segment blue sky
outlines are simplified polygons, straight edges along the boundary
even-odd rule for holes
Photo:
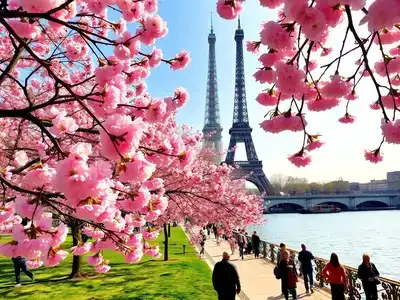
[[[252,76],[259,64],[256,56],[245,51],[246,90],[250,122],[253,129],[253,138],[259,158],[263,161],[265,174],[269,177],[276,172],[287,175],[306,177],[311,181],[327,181],[342,178],[346,180],[363,182],[373,179],[384,179],[387,171],[400,170],[399,146],[385,145],[383,149],[384,162],[376,166],[364,160],[363,153],[364,149],[375,149],[381,141],[380,126],[381,113],[370,110],[368,105],[376,100],[376,93],[369,80],[365,79],[358,90],[359,100],[350,106],[350,113],[358,117],[353,125],[344,125],[337,122],[338,118],[344,115],[345,102],[339,107],[324,113],[310,113],[306,115],[311,133],[321,133],[326,144],[312,155],[313,161],[309,167],[299,169],[288,162],[287,156],[300,150],[302,139],[302,133],[284,133],[276,135],[263,132],[258,125],[269,108],[261,107],[255,100],[256,95],[266,87],[255,82]],[[171,95],[176,87],[183,86],[190,92],[190,101],[178,114],[178,121],[201,131],[204,120],[204,110],[206,95],[208,48],[207,38],[210,30],[210,12],[213,12],[214,28],[217,38],[216,49],[219,97],[224,148],[228,146],[229,140],[228,132],[232,122],[234,91],[235,51],[234,33],[238,22],[220,19],[215,12],[215,0],[160,0],[160,15],[168,22],[169,34],[157,42],[157,46],[163,49],[165,57],[172,57],[183,48],[191,53],[192,61],[186,70],[180,71],[171,71],[168,66],[161,66],[153,71],[147,82],[152,96],[164,96]],[[245,33],[245,40],[257,40],[261,22],[275,19],[274,12],[260,7],[257,0],[245,2],[241,23]],[[352,66],[347,70],[351,72],[358,56],[355,55],[343,60],[343,65]],[[244,158],[244,147],[239,147],[236,156],[237,161]],[[333,36],[330,41],[331,44],[341,44],[341,35]],[[351,40],[348,47],[354,47]]]

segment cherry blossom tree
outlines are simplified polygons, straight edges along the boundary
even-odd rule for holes
[[[308,165],[311,161],[310,153],[323,145],[319,135],[308,131],[305,111],[316,112],[329,110],[345,103],[345,113],[338,121],[345,124],[352,124],[357,118],[350,113],[352,102],[357,100],[361,80],[368,81],[374,88],[374,95],[368,95],[370,99],[363,99],[372,110],[381,110],[382,118],[380,125],[382,132],[382,140],[374,150],[365,150],[365,159],[373,163],[382,161],[381,147],[385,143],[400,144],[400,120],[396,114],[400,109],[399,87],[400,83],[400,49],[398,45],[400,38],[400,2],[396,0],[295,0],[259,0],[260,6],[266,9],[277,11],[277,20],[268,20],[262,24],[259,36],[256,40],[247,42],[247,49],[259,56],[261,66],[254,74],[255,80],[266,85],[265,90],[258,95],[256,100],[263,106],[271,107],[266,119],[259,125],[267,132],[276,133],[284,131],[303,132],[304,138],[300,150],[288,158],[290,162],[299,167]],[[245,0],[217,0],[217,11],[222,18],[233,19],[237,17],[245,6]],[[356,54],[358,59],[353,67],[343,64],[343,59]],[[328,46],[329,36],[342,37],[342,43],[336,43],[332,47]]]
[[[219,228],[221,234],[231,235],[233,229],[244,228],[251,224],[258,224],[261,220],[263,199],[259,196],[249,193],[245,186],[245,178],[237,178],[237,174],[235,174],[236,167],[223,164],[219,166],[213,163],[215,154],[209,149],[202,148],[197,154],[192,164],[183,169],[168,170],[160,168],[156,173],[158,178],[162,178],[164,181],[165,194],[168,199],[168,206],[164,213],[156,222],[164,225],[166,233],[166,224],[173,223],[180,223],[184,222],[188,230],[194,228],[203,227],[209,224],[218,224]],[[198,231],[192,230],[192,240],[195,241],[200,237]],[[165,233],[165,245],[168,246],[168,235]],[[168,250],[166,246],[164,256],[167,260]]]
[[[0,4],[0,127],[0,157],[1,175],[0,232],[12,234],[13,241],[0,246],[0,254],[7,256],[26,256],[30,268],[51,267],[60,263],[69,253],[61,247],[66,238],[70,227],[74,244],[72,251],[74,257],[71,277],[79,275],[80,256],[91,252],[87,262],[94,266],[97,272],[106,272],[110,269],[109,262],[102,257],[102,250],[109,249],[122,253],[128,263],[136,263],[145,255],[159,257],[159,248],[153,241],[156,236],[147,230],[168,207],[168,199],[165,194],[164,181],[156,176],[155,171],[159,168],[171,170],[184,168],[191,163],[194,154],[193,150],[200,138],[198,135],[182,137],[178,133],[174,113],[188,101],[188,93],[182,88],[176,89],[169,98],[153,98],[147,93],[145,81],[152,69],[165,62],[174,70],[183,69],[191,59],[185,50],[170,59],[164,59],[162,50],[155,47],[155,41],[168,33],[167,23],[157,13],[157,0],[40,0],[2,0]],[[20,224],[23,218],[28,221],[26,225]],[[82,234],[91,238],[90,242],[83,238]],[[54,224],[55,219],[62,222],[58,225]]]

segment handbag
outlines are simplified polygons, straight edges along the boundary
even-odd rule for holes
[[[275,266],[274,270],[273,271],[274,274],[276,279],[279,279],[277,280],[281,279],[280,271],[278,266]]]
[[[374,281],[373,281],[376,285],[380,285],[381,283],[381,282],[376,275],[374,271],[375,267],[375,265],[371,264],[371,271],[374,276]]]

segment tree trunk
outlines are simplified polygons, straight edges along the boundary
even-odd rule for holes
[[[168,233],[167,226],[168,225],[164,224],[164,261],[168,261]]]
[[[70,225],[73,241],[73,246],[77,246],[79,242],[82,242],[82,235],[80,227],[80,222],[76,220],[74,220],[68,225]],[[71,274],[70,273],[69,278],[81,277],[81,273],[80,268],[81,268],[82,256],[75,256],[74,254],[73,259]]]
[[[171,235],[171,226],[170,225],[172,224],[168,223],[168,236],[170,239]]]

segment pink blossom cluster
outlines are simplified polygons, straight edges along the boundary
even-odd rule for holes
[[[305,120],[305,111],[321,112],[333,109],[343,104],[346,112],[337,120],[345,124],[354,123],[356,117],[350,113],[352,101],[356,100],[361,89],[359,84],[361,80],[369,81],[370,86],[376,93],[367,96],[371,109],[381,111],[383,116],[382,131],[384,142],[398,144],[398,129],[400,102],[400,51],[398,45],[400,38],[399,24],[400,20],[400,2],[395,0],[315,0],[259,0],[260,7],[278,11],[276,20],[269,19],[263,22],[255,40],[247,41],[247,50],[259,56],[260,66],[253,75],[256,81],[263,85],[262,91],[255,100],[263,106],[273,106],[272,116],[259,124],[265,131],[275,133],[286,131],[302,131],[304,135],[303,144],[297,153],[289,157],[289,161],[298,167],[307,165],[312,161],[307,151],[319,148],[323,143],[318,140],[309,142],[309,136],[315,136],[310,133]],[[229,19],[236,18],[245,7],[245,1],[230,1],[218,0],[217,11],[222,18]],[[365,159],[374,163],[382,161],[380,153],[381,145],[375,151],[365,151]],[[354,68],[344,67],[344,60],[354,53],[359,57]],[[280,111],[292,111],[291,115],[281,114]],[[329,38],[335,36],[333,48]],[[342,38],[342,43],[337,43],[338,37]],[[265,115],[271,116],[271,111]],[[366,31],[370,33],[367,38]]]

